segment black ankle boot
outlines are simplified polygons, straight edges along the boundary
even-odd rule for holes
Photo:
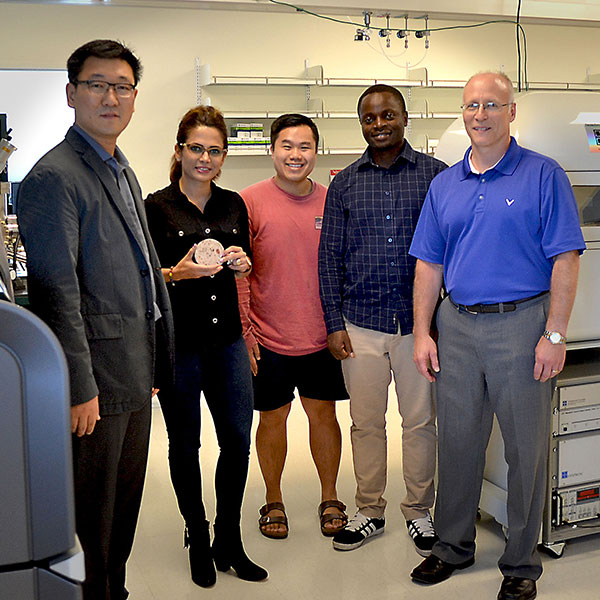
[[[239,530],[229,531],[222,531],[215,525],[215,536],[212,548],[212,553],[215,565],[218,570],[224,572],[231,568],[233,568],[239,578],[248,581],[262,581],[268,578],[268,572],[264,569],[250,560],[244,550]]]
[[[184,531],[184,547],[189,549],[189,561],[192,581],[197,585],[201,587],[212,587],[216,582],[216,573],[210,545],[210,533],[208,520],[203,522],[199,527],[186,527]]]

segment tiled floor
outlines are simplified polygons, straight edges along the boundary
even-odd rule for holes
[[[205,590],[194,585],[189,577],[187,553],[182,547],[182,526],[168,474],[166,436],[160,408],[153,409],[153,426],[149,470],[136,541],[129,564],[127,585],[133,600],[187,600],[203,598],[214,600],[413,600],[441,599],[446,600],[495,599],[501,578],[495,565],[504,544],[500,526],[485,514],[478,526],[478,549],[475,566],[454,576],[448,581],[433,587],[417,586],[410,581],[409,571],[421,560],[412,547],[398,506],[404,490],[401,477],[400,420],[392,402],[388,416],[389,471],[387,520],[385,533],[355,551],[339,552],[332,550],[331,541],[320,535],[316,510],[320,499],[317,476],[308,449],[306,420],[299,403],[294,403],[289,423],[289,453],[284,479],[285,502],[290,523],[290,534],[287,540],[269,540],[261,536],[257,527],[258,508],[264,503],[264,489],[255,453],[253,449],[243,515],[243,527],[246,550],[253,559],[269,570],[270,576],[267,582],[250,583],[239,580],[233,573],[219,573],[216,586]],[[600,599],[600,534],[570,541],[562,559],[543,558],[545,571],[538,587],[538,597],[547,600]],[[338,415],[343,432],[344,449],[338,487],[340,497],[353,513],[354,482],[349,441],[348,403],[338,405]],[[216,456],[216,442],[209,414],[203,409],[204,423],[202,457],[205,497],[208,515],[214,516],[214,500],[211,484]]]

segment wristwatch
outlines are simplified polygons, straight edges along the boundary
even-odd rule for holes
[[[555,331],[551,331],[545,330],[543,335],[552,345],[565,344],[567,339],[559,332]]]

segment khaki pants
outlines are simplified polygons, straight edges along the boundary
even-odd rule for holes
[[[412,359],[413,347],[413,336],[383,333],[359,327],[346,321],[346,327],[356,356],[342,361],[345,383],[350,395],[351,435],[355,476],[357,481],[356,504],[362,514],[369,517],[380,518],[385,513],[386,501],[383,497],[387,479],[387,443],[385,414],[387,410],[388,388],[393,372],[402,424],[403,473],[407,494],[400,506],[406,520],[423,517],[434,504],[434,482],[436,455],[435,412],[431,395],[431,384],[417,372]]]

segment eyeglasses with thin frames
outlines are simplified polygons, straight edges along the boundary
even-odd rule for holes
[[[121,98],[128,98],[132,96],[136,86],[132,84],[124,82],[112,83],[101,80],[77,80],[73,83],[78,84],[85,84],[90,92],[96,95],[102,96],[107,93],[110,88],[113,88],[117,96]]]
[[[200,144],[178,143],[178,147],[187,147],[190,152],[198,157],[202,156],[207,152],[210,159],[215,159],[220,157],[227,152],[225,149],[217,147],[212,147],[206,148]]]
[[[508,103],[501,104],[491,101],[490,102],[480,103],[474,102],[469,104],[465,104],[461,105],[461,108],[464,112],[473,113],[477,112],[481,106],[483,111],[492,112],[498,112],[504,107],[513,104],[512,102]]]

